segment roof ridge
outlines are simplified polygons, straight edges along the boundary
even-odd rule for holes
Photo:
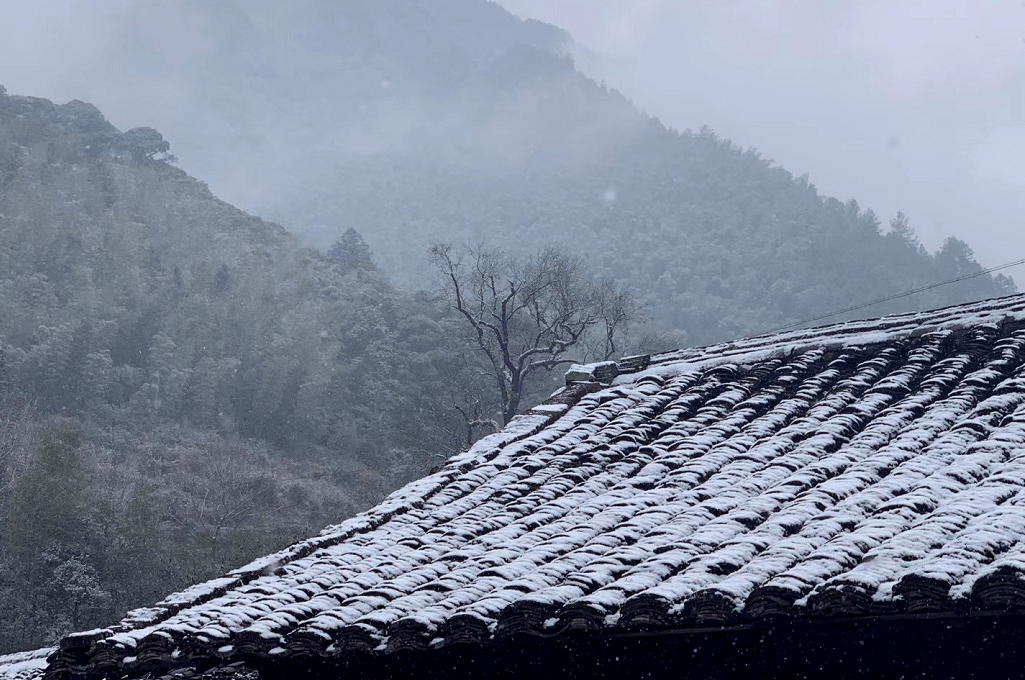
[[[683,349],[649,355],[642,368],[633,368],[642,357],[626,357],[620,360],[619,374],[636,374],[662,367],[684,363],[696,365],[747,358],[746,364],[775,355],[800,353],[812,347],[834,349],[847,347],[885,344],[903,337],[912,337],[940,330],[957,330],[965,327],[996,323],[1020,322],[1025,326],[1025,292],[1013,295],[919,312],[904,313],[868,319],[842,322],[806,329],[758,335],[694,348]],[[615,382],[637,379],[633,376]]]

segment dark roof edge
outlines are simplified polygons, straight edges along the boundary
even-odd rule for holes
[[[606,386],[595,381],[570,385],[555,392],[545,401],[513,419],[503,430],[481,439],[467,451],[450,458],[442,468],[424,478],[398,489],[377,505],[337,525],[327,527],[318,536],[298,542],[276,553],[256,560],[225,575],[196,585],[172,595],[152,606],[131,610],[118,624],[108,627],[73,633],[63,638],[56,649],[47,650],[51,662],[74,665],[97,642],[117,634],[159,624],[183,610],[217,598],[262,576],[273,573],[285,564],[346,541],[355,535],[375,530],[396,516],[420,506],[456,476],[486,460],[485,451],[499,452],[508,445],[536,434],[563,416],[585,395],[601,389]]]

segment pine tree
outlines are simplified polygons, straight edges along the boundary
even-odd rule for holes
[[[375,271],[377,268],[373,261],[370,248],[360,234],[354,228],[349,228],[340,239],[333,244],[327,252],[327,259],[344,273],[355,271]]]

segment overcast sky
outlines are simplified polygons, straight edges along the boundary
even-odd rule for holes
[[[955,234],[973,245],[981,261],[990,266],[1025,257],[1025,39],[1025,1],[1006,0],[500,0],[512,13],[561,25],[591,49],[608,56],[607,80],[664,123],[680,129],[707,125],[744,147],[754,147],[798,176],[807,172],[821,192],[843,199],[854,197],[886,222],[902,208],[927,247],[934,250],[945,236]],[[1025,285],[1025,266],[1009,272]]]

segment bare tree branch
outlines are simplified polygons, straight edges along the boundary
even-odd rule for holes
[[[565,354],[578,347],[584,359],[606,359],[614,354],[619,337],[639,314],[639,306],[630,295],[608,280],[596,280],[587,273],[579,260],[551,248],[545,248],[530,258],[516,259],[480,244],[463,249],[457,257],[449,244],[437,244],[431,250],[432,258],[442,276],[442,282],[455,310],[467,321],[477,348],[489,359],[502,401],[502,422],[507,423],[519,410],[520,399],[533,374],[543,368],[548,370],[570,361]],[[484,422],[477,415],[462,412],[465,422],[480,426]]]

